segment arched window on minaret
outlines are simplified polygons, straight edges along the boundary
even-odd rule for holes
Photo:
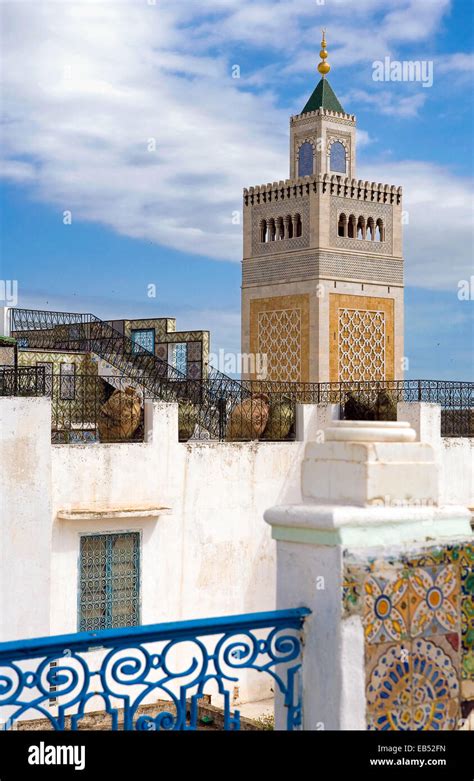
[[[385,238],[384,233],[384,229],[383,220],[380,218],[378,218],[376,224],[375,240],[378,241],[384,241]]]
[[[338,223],[338,236],[341,237],[346,237],[347,235],[347,219],[346,214],[342,213],[339,218]]]
[[[367,221],[367,237],[366,235],[367,240],[369,240],[374,241],[375,237],[375,224],[373,218],[369,217]]]
[[[299,238],[302,234],[302,225],[301,214],[297,213],[294,218],[294,235]]]
[[[276,240],[280,240],[284,238],[284,224],[283,219],[284,218],[280,217],[277,219],[276,230]]]
[[[275,221],[272,217],[268,222],[268,241],[270,242],[275,241],[276,229],[275,225]]]
[[[289,239],[293,238],[293,224],[291,215],[287,215],[284,219],[285,229],[285,239]]]
[[[361,239],[359,240],[365,239],[365,230],[366,228],[365,223],[365,219],[362,215],[358,218],[357,227],[357,239]]]
[[[261,220],[260,223],[260,240],[262,243],[266,242],[267,238],[267,224],[266,220]]]
[[[330,171],[333,172],[346,174],[346,151],[344,146],[340,141],[336,141],[331,144],[330,151]]]
[[[349,218],[348,225],[348,237],[351,238],[355,238],[356,236],[356,219],[355,217],[352,213]]]
[[[298,154],[298,177],[302,177],[312,175],[314,171],[313,152],[313,145],[307,141],[300,146]]]

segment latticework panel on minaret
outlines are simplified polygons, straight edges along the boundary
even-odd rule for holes
[[[339,381],[360,381],[385,380],[385,313],[380,311],[355,310],[344,308],[339,310]]]
[[[302,324],[301,311],[297,308],[288,310],[264,311],[258,314],[258,338],[259,352],[263,355],[267,354],[267,379],[285,382],[295,382],[301,380],[301,342]]]

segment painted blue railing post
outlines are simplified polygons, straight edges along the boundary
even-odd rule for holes
[[[55,730],[64,730],[69,717],[71,729],[77,729],[88,712],[102,711],[110,716],[113,729],[118,729],[121,714],[124,730],[192,730],[198,727],[198,703],[209,688],[220,693],[223,703],[224,729],[239,730],[241,716],[236,708],[232,712],[229,688],[238,680],[239,671],[253,670],[270,676],[275,690],[280,691],[287,705],[287,730],[300,727],[302,710],[301,693],[294,684],[302,663],[301,630],[309,609],[293,609],[81,633],[0,643],[0,724],[12,725],[21,720],[47,719]],[[51,686],[55,686],[54,697],[57,701],[57,715],[50,708]]]

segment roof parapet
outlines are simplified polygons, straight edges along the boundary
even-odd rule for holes
[[[353,114],[348,114],[344,112],[337,112],[332,110],[326,109],[321,107],[321,108],[311,111],[290,116],[290,122],[292,123],[300,119],[306,119],[311,117],[315,117],[319,116],[343,118],[349,121],[356,122],[356,116]]]
[[[367,181],[326,173],[286,180],[248,188],[243,191],[244,202],[245,206],[257,204],[291,199],[305,196],[311,193],[332,195],[366,201],[400,205],[402,196],[402,187],[398,186]]]

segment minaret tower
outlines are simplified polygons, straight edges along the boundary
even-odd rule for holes
[[[290,179],[244,189],[244,252],[242,274],[242,353],[267,355],[268,380],[314,382],[402,379],[403,375],[403,280],[401,187],[356,179],[356,117],[345,112],[326,78],[330,69],[324,31],[318,68],[321,78],[300,114],[290,118]]]

